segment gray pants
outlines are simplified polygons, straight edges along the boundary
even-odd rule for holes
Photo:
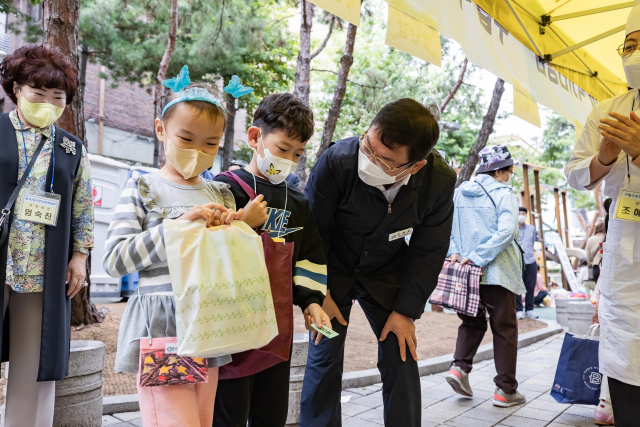
[[[55,381],[37,382],[40,352],[43,293],[17,293],[8,286],[4,285],[4,298],[3,317],[8,305],[10,309],[10,337],[9,372],[4,372],[8,379],[5,412],[5,427],[51,427],[53,422],[55,391]]]

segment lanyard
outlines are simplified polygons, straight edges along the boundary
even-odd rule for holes
[[[29,177],[29,161],[27,153],[26,144],[24,135],[23,126],[18,114],[16,114],[20,125],[23,142],[23,146],[25,154],[25,160],[27,165],[26,176]],[[55,146],[52,149],[52,176],[50,188],[50,192],[53,193],[53,186],[55,175]],[[53,136],[53,125],[51,125],[52,138]]]
[[[288,201],[288,185],[286,181],[286,180],[282,182],[285,184],[285,202],[283,216],[281,220],[282,221],[284,217],[285,214]],[[250,171],[248,169],[244,169],[247,170],[252,175],[254,183],[254,193],[257,194],[257,189],[256,178],[254,174]],[[276,238],[281,238],[283,231],[281,226],[277,236]],[[283,245],[285,242],[283,238],[283,240]]]

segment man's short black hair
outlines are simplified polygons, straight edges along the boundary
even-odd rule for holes
[[[526,207],[521,207],[523,206],[519,207],[519,212],[523,212],[527,213],[528,211]]]
[[[300,100],[290,93],[279,93],[267,96],[261,101],[254,115],[253,122],[253,126],[261,128],[263,138],[272,132],[283,131],[291,138],[306,142],[310,139],[314,131],[314,118],[312,110]]]
[[[424,105],[410,98],[404,98],[388,104],[381,109],[371,123],[371,127],[377,127],[381,142],[387,147],[393,150],[402,147],[407,147],[409,161],[413,162],[425,159],[431,151],[439,139],[439,119]]]

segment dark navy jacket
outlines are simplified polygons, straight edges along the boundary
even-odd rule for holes
[[[334,301],[343,298],[358,280],[382,306],[414,319],[420,319],[430,294],[435,288],[449,245],[454,208],[453,202],[456,174],[446,163],[440,154],[434,149],[427,158],[427,164],[402,187],[390,206],[380,190],[364,183],[358,176],[358,136],[335,142],[319,159],[311,172],[305,191],[324,244],[328,268],[328,288]],[[390,234],[413,227],[410,246],[406,245],[404,238],[390,240]]]

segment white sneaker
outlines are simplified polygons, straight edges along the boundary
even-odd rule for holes
[[[525,315],[526,315],[527,318],[532,319],[534,320],[539,318],[539,316],[532,310],[528,310]]]
[[[525,315],[524,311],[517,311],[516,313],[516,317],[519,321],[520,320],[524,319]]]

